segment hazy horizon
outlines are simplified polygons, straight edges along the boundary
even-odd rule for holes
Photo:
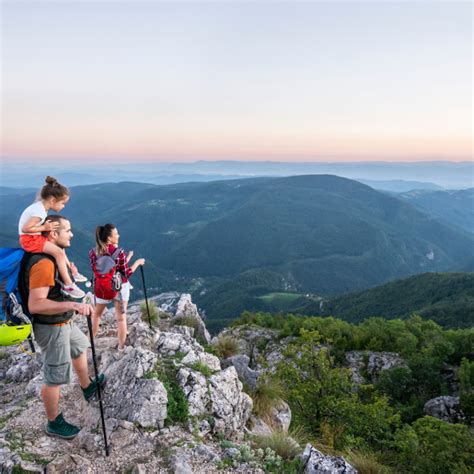
[[[331,162],[366,162],[461,161],[472,160],[472,5],[468,3],[420,2],[196,2],[190,3],[150,2],[58,2],[6,1],[2,3],[1,157],[7,160],[106,162],[187,162],[199,160]]]

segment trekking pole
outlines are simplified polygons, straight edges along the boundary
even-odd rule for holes
[[[152,329],[151,317],[150,315],[148,301],[145,282],[143,266],[140,266],[142,282],[146,305],[149,322],[150,329]]]
[[[96,360],[95,351],[94,341],[93,337],[91,316],[89,314],[87,317],[88,328],[90,336],[92,355],[93,362],[96,380],[100,411],[102,424],[102,428],[104,437],[105,450],[106,456],[109,456],[109,450],[107,440],[105,421],[103,408],[102,399],[101,389],[99,381],[99,377]]]

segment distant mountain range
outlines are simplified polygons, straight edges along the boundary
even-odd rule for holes
[[[71,220],[75,235],[70,254],[82,267],[87,266],[88,249],[94,244],[95,225],[112,222],[118,226],[124,247],[136,250],[134,255],[147,257],[147,282],[154,293],[170,290],[190,291],[211,318],[238,316],[250,300],[272,291],[299,292],[326,296],[369,288],[396,279],[423,272],[453,271],[463,269],[473,252],[474,238],[467,232],[423,213],[408,202],[375,190],[356,181],[330,175],[308,175],[282,178],[254,178],[201,183],[188,183],[164,186],[129,182],[79,186],[71,188],[71,199],[64,212]],[[0,246],[17,245],[16,229],[18,217],[23,208],[34,199],[34,192],[9,194],[0,190],[2,196]],[[140,295],[138,285],[135,295]]]
[[[132,163],[115,163],[98,157],[97,160],[74,164],[65,160],[62,164],[54,163],[38,165],[33,163],[8,163],[8,156],[0,166],[0,186],[27,187],[35,187],[42,183],[46,174],[55,176],[69,186],[90,185],[105,182],[115,182],[129,181],[156,184],[171,184],[194,181],[198,182],[251,177],[279,177],[300,175],[331,174],[361,181],[378,189],[401,192],[417,189],[433,189],[436,185],[447,189],[461,189],[473,186],[474,167],[472,162],[442,162],[438,161],[409,163],[401,162],[295,162],[247,161],[202,161],[175,163],[140,163],[138,158]]]

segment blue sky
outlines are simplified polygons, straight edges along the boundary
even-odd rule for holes
[[[2,148],[3,159],[105,159],[165,161],[204,159],[280,160],[284,161],[381,160],[411,161],[441,159],[463,160],[472,158],[472,5],[467,2],[189,2],[7,2],[2,3]]]

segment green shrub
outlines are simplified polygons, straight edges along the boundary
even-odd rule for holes
[[[222,359],[227,358],[239,353],[239,344],[237,339],[229,335],[224,335],[219,337],[217,341],[213,346],[216,355]]]
[[[447,473],[466,474],[471,473],[474,465],[474,436],[467,426],[460,424],[451,424],[430,416],[426,416],[417,420],[410,426],[406,425],[397,432],[393,446],[398,450],[398,469],[403,472],[422,474],[426,473],[435,474],[443,474]]]
[[[460,387],[460,402],[461,408],[467,419],[470,424],[474,424],[474,361],[470,361],[463,357],[459,371]]]
[[[157,325],[159,321],[159,316],[157,307],[155,302],[153,301],[149,301],[148,304],[148,308],[150,315],[151,324],[153,325]],[[149,321],[148,313],[147,308],[146,302],[143,302],[140,304],[141,318],[143,321],[148,323]]]
[[[189,418],[189,406],[185,394],[176,379],[177,369],[172,360],[160,360],[151,371],[147,372],[144,376],[145,379],[157,379],[161,381],[167,392],[168,399],[167,406],[167,417],[165,421],[166,425],[170,425],[179,422],[186,422]]]

